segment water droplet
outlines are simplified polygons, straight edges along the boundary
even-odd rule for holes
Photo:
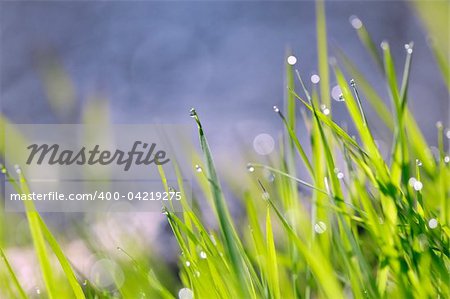
[[[420,167],[423,165],[422,162],[418,159],[416,159],[416,164],[419,168]]]
[[[355,80],[353,79],[350,80],[350,85],[353,87],[357,86],[356,85]]]
[[[336,101],[340,101],[340,96],[342,93],[342,91],[339,85],[335,85],[331,90],[331,94],[332,98]]]
[[[387,50],[389,47],[389,45],[387,41],[382,41],[380,45],[383,50]]]
[[[194,297],[193,291],[188,288],[183,288],[179,290],[178,294],[178,298],[181,299],[193,299]]]
[[[197,114],[195,108],[191,108],[190,111],[190,117],[194,117],[193,118],[197,116]]]
[[[255,170],[254,166],[253,165],[249,163],[248,165],[247,163],[247,170],[250,172],[254,172]]]
[[[279,106],[273,106],[274,113],[275,112],[277,113],[281,110],[277,107]]]
[[[422,182],[418,181],[419,180],[416,180],[413,185],[414,190],[418,191],[422,190],[423,186]]]
[[[415,177],[411,177],[408,181],[408,183],[412,188],[416,182],[417,181]]]
[[[344,177],[344,173],[337,168],[335,168],[334,170],[334,174],[335,173],[337,178],[339,179],[343,179]]]
[[[295,65],[297,62],[297,58],[295,56],[291,55],[292,56],[288,56],[287,59],[287,63],[290,65]]]
[[[40,289],[38,288],[36,288],[36,294],[40,295],[41,293]]]
[[[314,226],[314,231],[319,234],[323,234],[326,231],[327,227],[325,223],[321,221],[317,222]]]
[[[429,228],[433,229],[437,228],[438,224],[438,223],[437,219],[433,218],[429,220],[428,224]]]
[[[266,201],[270,199],[270,194],[267,192],[263,192],[262,195],[262,199]]]
[[[191,263],[188,261],[185,262],[186,267],[190,267]]]
[[[196,163],[195,168],[198,173],[201,173],[203,171],[201,166],[197,164]]]
[[[7,171],[6,167],[2,164],[0,164],[1,172],[1,173],[6,174],[7,172]]]
[[[82,284],[85,286],[87,285],[88,281],[86,280],[84,280]]]
[[[450,161],[450,157],[449,156],[445,156],[444,158],[444,162],[447,163],[449,163]]]
[[[22,172],[22,171],[19,165],[15,164],[17,165],[14,165],[15,170],[17,174],[21,174]]]
[[[314,84],[316,84],[320,82],[320,76],[316,74],[313,74],[311,77],[311,82]]]
[[[203,251],[201,251],[199,255],[201,257],[199,258],[206,259],[207,258],[207,254]]]
[[[267,180],[272,183],[272,181],[273,183],[275,179],[275,175],[273,173],[269,173],[267,176]]]
[[[161,209],[161,213],[165,215],[168,215],[169,214],[167,209],[164,205]]]
[[[363,25],[362,22],[357,16],[353,15],[351,16],[350,16],[349,20],[351,24],[354,29],[360,29],[362,26]]]
[[[443,127],[443,123],[441,121],[437,121],[439,122],[436,122],[436,128],[441,129]]]
[[[196,277],[200,277],[200,272],[199,271],[195,271],[195,275]]]
[[[447,129],[446,134],[445,134],[448,139],[450,139],[450,129]]]
[[[404,47],[408,54],[412,54],[413,50],[412,46],[409,44],[405,44]]]
[[[338,101],[342,102],[346,100],[345,99],[343,95],[344,94],[340,94],[338,98]]]
[[[330,110],[327,106],[326,108],[326,105],[321,105],[321,107],[320,107],[323,114],[328,115],[330,114]]]

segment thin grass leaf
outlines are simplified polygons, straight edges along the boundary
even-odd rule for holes
[[[63,251],[57,241],[52,234],[38,213],[37,216],[44,237],[57,258],[71,287],[74,294],[77,299],[81,299],[85,298],[85,296],[70,263],[67,259],[63,252]]]
[[[270,210],[271,209],[267,208],[266,219],[266,239],[267,255],[266,260],[268,280],[269,289],[271,292],[272,298],[281,298],[280,292],[278,268],[276,251],[271,221],[270,216]]]
[[[1,259],[4,263],[9,274],[11,279],[12,279],[13,284],[17,291],[20,298],[28,298],[25,292],[20,284],[18,279],[13,270],[3,250],[0,247],[0,255]]]
[[[218,178],[216,172],[212,156],[199,118],[194,109],[191,109],[191,115],[195,120],[197,124],[200,142],[207,168],[207,173],[211,186],[212,192],[212,196],[214,200],[214,206],[219,222],[220,229],[225,240],[227,251],[230,256],[234,270],[237,274],[238,278],[237,279],[241,288],[242,295],[249,296],[252,292],[247,288],[252,283],[246,283],[248,280],[245,274],[247,271],[240,256],[239,248],[238,246],[239,240],[231,221],[228,209],[224,201]]]

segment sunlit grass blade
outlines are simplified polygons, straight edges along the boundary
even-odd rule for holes
[[[76,298],[79,299],[85,298],[85,296],[70,263],[67,259],[57,241],[50,231],[47,226],[39,215],[37,214],[41,229],[44,237],[57,258],[72,289]]]
[[[46,246],[44,235],[42,231],[38,213],[35,209],[33,201],[25,201],[24,203],[30,231],[33,240],[34,248],[36,252],[46,288],[48,297],[51,299],[57,299],[57,291],[54,282],[53,268],[50,261],[50,255]],[[29,194],[30,192],[24,176],[19,168],[16,169],[19,175],[18,183],[19,187],[16,192],[20,193]],[[8,175],[8,180],[11,181],[15,180],[13,177]]]
[[[387,106],[386,106],[381,97],[368,81],[365,77],[353,63],[344,53],[341,49],[337,48],[336,51],[340,60],[343,64],[344,67],[350,74],[358,84],[359,88],[361,89],[364,94],[366,99],[386,126],[392,131],[394,130],[394,125],[391,112]],[[379,55],[376,56],[379,58]]]
[[[269,290],[271,291],[272,298],[281,298],[280,292],[278,268],[276,251],[274,238],[272,229],[272,225],[270,217],[270,209],[267,209],[266,220],[266,238],[267,256],[266,260],[267,266],[267,270],[269,286]]]
[[[352,26],[356,31],[359,38],[361,42],[365,47],[368,52],[370,53],[377,66],[381,71],[384,69],[383,64],[383,62],[379,54],[377,45],[376,45],[361,19],[360,19],[356,16],[351,16],[349,20]]]
[[[317,115],[318,118],[325,124],[332,129],[333,132],[339,136],[348,144],[356,148],[362,152],[364,152],[363,150],[354,139],[349,136],[347,132],[346,132],[338,125],[334,122],[328,117],[320,111],[316,111]],[[291,93],[295,95],[295,97],[303,103],[305,107],[309,109],[312,113],[313,109],[312,106],[300,97],[295,91],[291,90],[290,91]]]
[[[327,259],[322,254],[320,248],[314,248],[312,252],[298,237],[283,215],[270,199],[268,201],[271,207],[275,212],[287,233],[289,237],[294,243],[303,257],[311,268],[312,273],[319,283],[319,288],[325,293],[327,297],[339,299],[344,297],[341,289],[333,274],[333,271]]]
[[[291,140],[295,146],[296,149],[305,164],[306,167],[308,171],[312,178],[314,172],[311,163],[308,158],[294,131],[289,125],[283,114],[281,112],[278,107],[274,106],[274,111],[280,116],[282,120],[285,125],[286,130],[287,130]]]
[[[28,297],[27,296],[20,283],[6,256],[2,249],[0,247],[0,257],[3,262],[4,263],[12,281],[20,298],[26,299]]]
[[[201,123],[197,114],[194,109],[191,109],[191,115],[195,120],[197,124],[200,142],[206,165],[208,179],[210,182],[215,211],[218,218],[219,224],[225,243],[229,255],[232,262],[233,268],[237,275],[237,279],[241,288],[242,295],[248,296],[252,293],[248,287],[250,285],[246,276],[247,270],[244,266],[244,262],[239,251],[239,240],[231,221],[228,209],[225,203],[219,181],[216,172],[212,156]]]
[[[47,248],[45,240],[46,239],[59,261],[67,279],[72,288],[74,294],[77,299],[85,298],[85,296],[80,285],[77,280],[76,276],[64,254],[56,240],[48,229],[36,210],[32,201],[24,201],[25,208],[31,234],[40,265],[49,298],[56,298],[57,291],[54,283],[53,272],[53,268],[50,261],[50,254]],[[26,180],[20,168],[16,168],[19,177],[18,184],[14,178],[6,172],[8,180],[11,183],[15,186],[17,192],[26,194],[30,193]]]

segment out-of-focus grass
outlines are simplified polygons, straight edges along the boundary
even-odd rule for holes
[[[131,255],[122,247],[118,248],[121,258],[117,258],[101,248],[86,228],[81,228],[84,243],[94,252],[115,261],[123,272],[123,279],[115,278],[115,288],[103,288],[85,278],[67,258],[64,250],[38,213],[28,206],[27,213],[31,235],[45,286],[38,294],[26,294],[5,251],[0,249],[0,295],[9,298],[24,298],[28,296],[41,296],[56,298],[192,298],[450,298],[450,157],[445,150],[443,125],[438,126],[439,143],[437,155],[433,156],[408,107],[409,72],[412,65],[413,44],[406,45],[405,66],[399,83],[388,42],[383,42],[381,51],[376,47],[367,30],[359,19],[352,21],[358,35],[384,75],[394,110],[392,116],[380,96],[350,59],[337,48],[338,63],[333,63],[331,73],[328,65],[327,42],[323,1],[317,4],[318,54],[321,83],[319,90],[306,88],[301,76],[304,70],[296,70],[295,65],[286,64],[287,83],[285,112],[274,106],[286,129],[285,139],[280,144],[278,154],[267,165],[256,163],[248,164],[249,177],[234,184],[244,212],[237,219],[230,212],[199,115],[192,109],[191,114],[197,124],[203,164],[196,167],[196,181],[217,223],[217,228],[203,215],[195,196],[192,207],[183,201],[183,213],[174,213],[167,207],[164,212],[180,251],[178,266],[179,282],[162,262],[150,253],[144,251]],[[361,106],[367,100],[393,135],[391,155],[385,159],[380,151]],[[328,82],[332,72],[342,91],[342,101],[336,104],[346,106],[358,136],[352,136],[332,119]],[[309,112],[303,114],[308,131],[297,131],[296,126],[298,104]],[[20,172],[17,178],[9,177],[19,190],[26,191],[26,182]],[[297,177],[296,168],[303,163],[309,176],[303,179]],[[181,172],[176,168],[179,178],[177,189],[185,193]],[[301,144],[298,137],[308,133],[310,144]],[[448,69],[448,61],[438,58],[441,70]],[[308,156],[304,149],[311,146],[312,155]],[[2,235],[8,233],[8,228],[2,228]],[[423,17],[427,24],[433,22],[427,17]],[[159,170],[164,181],[164,169]],[[345,77],[346,72],[354,79]],[[1,117],[2,124],[8,121]]]

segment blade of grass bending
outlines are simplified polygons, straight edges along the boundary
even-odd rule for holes
[[[271,171],[272,172],[280,174],[297,182],[309,188],[313,189],[322,193],[327,194],[327,193],[325,190],[318,188],[311,184],[304,181],[289,174],[269,166],[261,164],[255,163],[250,163],[248,164],[256,168],[257,167],[264,168]]]
[[[38,213],[38,218],[43,234],[49,245],[52,250],[56,256],[74,293],[76,298],[79,299],[85,298],[83,291],[71,266],[69,261],[67,259],[57,241],[52,234]]]
[[[50,247],[56,256],[73,291],[77,299],[83,299],[85,296],[80,285],[77,280],[76,276],[71,267],[68,261],[56,240],[48,229],[38,212],[35,209],[33,201],[25,201],[26,214],[29,220],[29,224],[35,244],[35,248],[38,254],[41,265],[41,269],[43,273],[46,286],[49,293],[49,297],[52,298],[52,294],[48,289],[50,285],[50,290],[54,291],[52,285],[54,281],[51,273],[53,272],[50,262],[50,258],[47,252],[45,241],[46,238]],[[29,194],[29,189],[24,176],[18,167],[19,180],[22,193]]]
[[[355,81],[358,82],[358,85],[366,97],[369,103],[375,111],[386,126],[392,131],[394,130],[394,124],[391,116],[391,112],[377,92],[353,63],[344,53],[340,48],[336,48],[336,50],[339,60],[342,61],[344,67]]]
[[[20,297],[25,299],[28,298],[25,292],[19,282],[16,275],[15,274],[2,248],[0,248],[0,256],[3,261],[5,264],[9,274],[10,274],[13,284],[17,290],[20,296]]]
[[[362,21],[356,16],[351,16],[350,18],[350,22],[353,27],[356,31],[359,38],[361,42],[365,47],[372,57],[380,71],[383,71],[384,69],[383,61],[380,57],[377,46],[376,45],[366,28]]]
[[[198,132],[202,150],[203,152],[208,176],[210,181],[214,203],[214,207],[219,221],[219,226],[225,240],[225,244],[231,259],[234,270],[237,274],[239,284],[241,288],[242,295],[248,297],[252,292],[247,288],[250,283],[244,274],[248,273],[243,264],[243,260],[240,256],[239,248],[237,244],[240,242],[236,232],[231,222],[228,209],[224,201],[218,178],[216,172],[213,160],[205,134],[199,118],[195,110],[191,109],[190,114],[195,120],[198,127]]]
[[[369,157],[353,138],[350,137],[344,130],[328,117],[320,111],[316,111],[319,118],[322,122],[332,129],[332,131],[342,138],[345,142],[352,146],[356,148],[360,151],[366,154],[367,157]],[[294,94],[294,96],[304,104],[306,108],[307,108],[312,112],[313,110],[310,104],[308,103],[304,100],[297,94],[293,90],[289,90],[290,92]]]
[[[33,241],[34,246],[38,259],[47,293],[50,299],[57,299],[57,293],[54,286],[53,272],[52,267],[50,261],[50,257],[47,251],[45,241],[41,227],[38,213],[35,209],[33,201],[24,201],[25,209],[31,234]],[[18,182],[19,180],[18,189],[15,190],[20,194],[28,194],[30,193],[24,176],[19,168],[15,170],[17,170],[19,177]],[[7,171],[7,177],[10,182],[15,180]]]
[[[296,135],[294,131],[289,125],[283,114],[281,112],[278,107],[274,106],[274,110],[281,118],[288,132],[292,142],[293,142],[300,156],[304,162],[307,169],[311,177],[312,179],[313,177],[313,169],[311,163],[308,158]]]

